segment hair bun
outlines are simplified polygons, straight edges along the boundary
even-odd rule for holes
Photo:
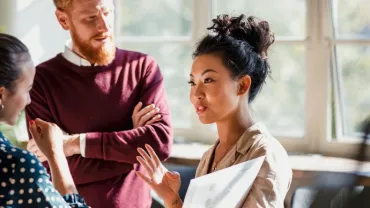
[[[217,18],[212,20],[213,25],[206,29],[213,31],[218,35],[225,36],[229,36],[239,40],[245,41],[249,43],[253,48],[253,50],[263,58],[267,57],[267,49],[275,42],[274,34],[271,32],[269,24],[267,21],[262,21],[253,16],[246,17],[243,13],[241,16],[232,17],[226,14],[222,15],[218,15]]]

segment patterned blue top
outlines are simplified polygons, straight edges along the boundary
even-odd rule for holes
[[[54,187],[46,170],[33,153],[21,149],[14,146],[5,138],[0,131],[0,208],[19,207],[35,208],[38,207],[49,208],[82,207],[88,207],[81,196],[77,194],[67,195],[62,197]]]

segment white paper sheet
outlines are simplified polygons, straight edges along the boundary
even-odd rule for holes
[[[207,175],[191,180],[189,187],[184,200],[183,208],[226,208],[237,207],[241,205],[242,201],[248,193],[260,169],[265,158],[264,156],[236,165],[230,167]]]

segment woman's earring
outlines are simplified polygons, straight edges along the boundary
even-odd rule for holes
[[[2,104],[0,104],[0,111],[1,113],[4,109],[4,105]]]

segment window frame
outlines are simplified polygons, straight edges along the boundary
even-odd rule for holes
[[[320,152],[330,155],[346,157],[355,157],[359,148],[359,144],[362,142],[360,133],[358,134],[349,136],[344,134],[344,123],[343,116],[344,108],[343,110],[341,89],[343,89],[343,85],[341,81],[341,71],[337,65],[338,60],[336,56],[336,46],[341,45],[370,45],[370,38],[356,37],[335,37],[334,25],[335,21],[333,17],[335,11],[333,11],[332,3],[337,0],[325,0],[321,2],[321,7],[323,8],[324,24],[323,38],[329,48],[329,55],[327,59],[331,67],[328,67],[332,76],[328,83],[333,84],[329,91],[334,93],[334,116],[329,113],[328,119],[330,123],[334,122],[330,119],[334,118],[335,127],[335,136],[331,135],[329,133],[331,131],[330,126],[326,128],[329,136],[325,138],[320,138]]]

